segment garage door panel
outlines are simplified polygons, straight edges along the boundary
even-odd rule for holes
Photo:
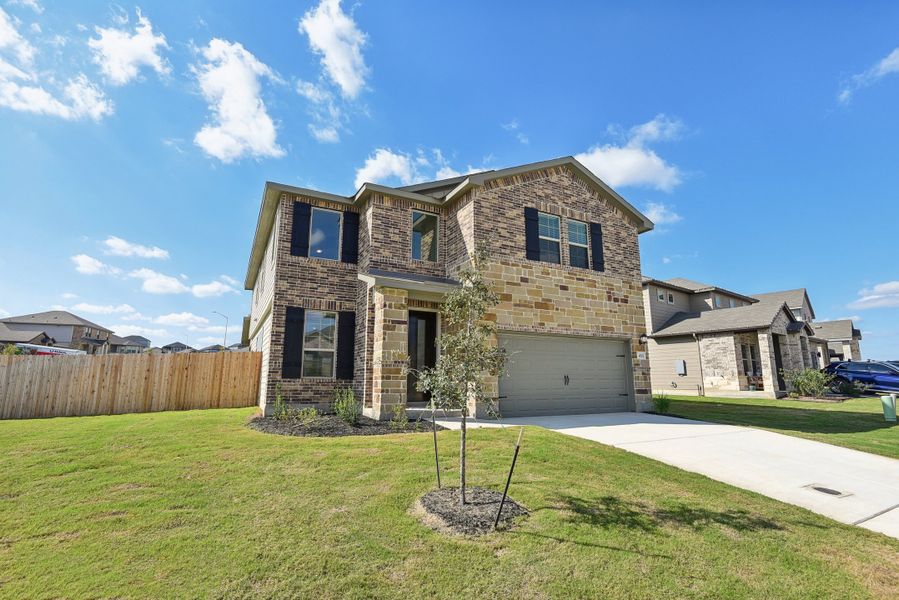
[[[507,374],[500,379],[501,413],[506,416],[546,415],[629,410],[628,381],[624,342],[616,340],[554,336],[543,336],[512,334],[500,334],[500,343],[510,353]]]

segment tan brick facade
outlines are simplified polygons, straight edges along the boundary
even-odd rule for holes
[[[263,407],[269,407],[279,386],[286,401],[328,407],[335,383],[351,383],[369,415],[388,419],[394,407],[406,405],[406,378],[402,370],[407,351],[408,309],[439,307],[439,299],[419,292],[362,282],[358,276],[377,270],[451,279],[479,243],[487,243],[490,257],[487,274],[501,301],[491,316],[500,331],[587,336],[628,342],[631,352],[629,360],[635,408],[646,408],[650,399],[649,364],[639,340],[645,331],[637,224],[633,216],[568,168],[561,166],[489,181],[446,204],[434,204],[379,192],[368,195],[363,201],[343,204],[309,196],[282,193],[277,210],[274,256],[274,284]],[[337,382],[331,379],[284,379],[282,375],[285,317],[288,306],[315,310],[356,311],[356,325],[354,377],[351,382]],[[296,201],[359,214],[359,264],[290,255],[293,207]],[[532,261],[525,257],[524,207],[532,207],[562,218],[561,266]],[[605,272],[568,266],[567,219],[602,223]],[[439,215],[437,262],[411,259],[411,227],[413,210]]]

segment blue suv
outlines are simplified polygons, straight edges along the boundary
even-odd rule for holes
[[[888,362],[868,361],[849,361],[845,362],[831,363],[822,370],[835,377],[834,383],[850,382],[861,384],[871,391],[882,392],[899,392],[899,365]]]

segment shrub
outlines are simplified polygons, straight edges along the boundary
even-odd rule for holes
[[[652,401],[655,412],[662,414],[667,413],[670,409],[670,398],[666,395],[663,394],[652,397]]]
[[[353,389],[347,386],[339,386],[334,389],[333,409],[336,415],[351,427],[357,423],[362,412],[362,404],[356,401]]]
[[[392,412],[392,416],[389,422],[389,427],[395,431],[406,431],[409,422],[405,407],[406,406],[395,406]]]
[[[315,407],[305,407],[294,412],[291,415],[303,424],[307,426],[313,423],[318,418],[319,414]]]
[[[277,420],[289,420],[291,411],[284,401],[281,384],[277,383],[275,390],[275,402],[272,416]]]
[[[5,344],[0,350],[0,355],[5,355],[9,356],[16,355],[20,355],[24,352],[18,347],[13,344]]]
[[[834,377],[816,369],[801,369],[799,370],[784,370],[783,373],[784,378],[792,390],[802,396],[815,397],[823,397],[830,388]]]
[[[851,397],[859,397],[865,393],[868,387],[841,378],[837,378],[832,384],[831,389],[835,392],[839,394]]]

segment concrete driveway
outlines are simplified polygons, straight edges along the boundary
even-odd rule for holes
[[[753,428],[717,424],[649,414],[630,413],[511,418],[501,421],[473,421],[472,427],[506,427],[524,425],[540,426],[561,433],[610,445],[813,511],[844,523],[858,525],[899,539],[899,460]],[[458,429],[458,419],[444,419],[437,422],[448,428]]]

